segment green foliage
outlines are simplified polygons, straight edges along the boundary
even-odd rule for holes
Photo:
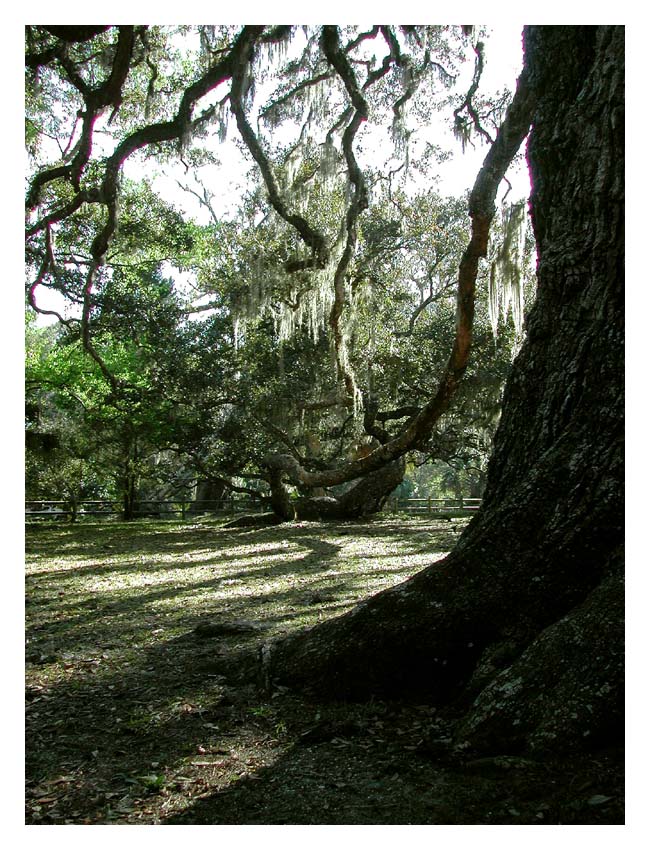
[[[325,53],[322,27],[248,28],[134,26],[128,68],[120,89],[86,127],[84,117],[110,82],[128,27],[111,27],[92,38],[64,43],[42,26],[26,28],[26,132],[33,182],[28,198],[27,287],[37,306],[45,289],[64,295],[77,315],[59,332],[27,325],[28,429],[58,439],[49,461],[36,451],[30,454],[29,492],[54,493],[56,487],[123,497],[189,487],[200,476],[255,488],[266,486],[264,458],[270,452],[289,453],[312,470],[340,464],[374,441],[363,417],[372,407],[385,436],[394,436],[435,391],[454,339],[456,278],[468,231],[466,199],[444,198],[432,190],[437,166],[449,153],[414,132],[430,121],[431,112],[459,102],[452,84],[471,48],[468,35],[449,27],[341,27],[336,36],[355,76],[344,81]],[[502,310],[498,337],[493,340],[485,297],[476,310],[474,349],[464,388],[427,443],[418,447],[417,460],[442,460],[456,470],[483,469],[498,414],[501,389],[519,339],[510,317]],[[221,215],[204,175],[222,176],[217,143],[234,145],[255,161],[233,215]],[[190,190],[210,219],[192,217],[161,196],[157,176],[178,160],[198,188]],[[247,34],[253,39],[245,70],[243,109],[259,148],[257,152],[227,119],[237,102],[233,79],[239,41]],[[525,269],[512,254],[506,217],[492,249],[495,260],[507,258],[520,285]],[[498,121],[506,96],[474,103],[486,123]],[[361,97],[368,114],[353,138],[344,134]],[[326,258],[298,225],[301,220],[328,245]],[[140,177],[126,168],[128,155],[140,163]],[[186,103],[191,117],[182,129],[179,108]],[[488,265],[481,269],[481,285],[487,295]],[[97,250],[105,233],[108,246],[98,262]],[[83,132],[94,134],[83,158]],[[119,171],[111,197],[112,161]],[[167,121],[177,135],[158,133]],[[456,109],[457,125],[468,120]]]

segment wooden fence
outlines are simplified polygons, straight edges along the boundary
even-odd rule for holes
[[[217,516],[256,512],[262,512],[266,509],[263,500],[247,497],[232,496],[222,500],[181,500],[177,501],[161,500],[140,501],[133,513],[134,518],[164,518],[196,516],[208,514]],[[90,517],[94,518],[101,517],[107,518],[124,515],[121,502],[106,500],[83,500],[75,505],[63,500],[25,501],[25,517],[27,522],[46,520],[70,521]],[[387,501],[385,511],[419,516],[460,517],[470,515],[480,507],[481,499],[473,498],[392,498]]]
[[[423,498],[390,498],[387,504],[388,510],[399,513],[406,513],[414,515],[457,517],[470,515],[478,509],[482,500],[478,498],[441,498],[425,497]]]
[[[138,502],[133,512],[133,518],[170,518],[179,516],[183,519],[189,516],[209,514],[224,515],[264,510],[261,500],[250,498],[238,498],[232,497],[227,499],[198,501],[194,500],[143,500]],[[124,510],[121,501],[101,500],[82,500],[75,505],[63,500],[25,501],[25,516],[27,521],[44,520],[61,520],[80,519],[84,517],[107,517],[123,516]]]

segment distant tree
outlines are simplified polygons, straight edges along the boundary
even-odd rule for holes
[[[125,283],[117,272],[102,290],[92,322],[94,346],[103,368],[84,351],[75,325],[54,332],[52,328],[37,328],[30,321],[27,333],[26,398],[31,419],[38,421],[38,428],[28,427],[28,460],[27,491],[33,498],[66,498],[73,508],[81,499],[99,495],[121,500],[125,519],[133,519],[141,494],[141,481],[152,473],[153,460],[173,441],[173,397],[159,390],[159,368],[169,354],[168,345],[175,337],[175,309],[169,283],[155,274]],[[54,440],[51,449],[45,453],[32,435],[46,434]]]

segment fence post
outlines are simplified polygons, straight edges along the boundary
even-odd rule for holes
[[[427,505],[428,515],[430,516],[432,512],[431,497],[429,496],[427,500]]]
[[[186,518],[186,504],[185,500],[181,500],[181,515],[183,522]]]

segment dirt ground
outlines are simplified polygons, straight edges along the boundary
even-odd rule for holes
[[[371,594],[399,582],[438,559],[452,547],[465,522],[389,517],[369,523],[297,523],[261,529],[225,529],[216,520],[82,523],[75,526],[43,524],[28,528],[26,551],[26,824],[623,824],[623,756],[618,750],[545,762],[502,756],[463,762],[451,759],[447,747],[451,719],[431,706],[371,701],[362,704],[314,703],[280,687],[268,694],[236,684],[224,674],[228,661],[271,638],[343,613]]]

